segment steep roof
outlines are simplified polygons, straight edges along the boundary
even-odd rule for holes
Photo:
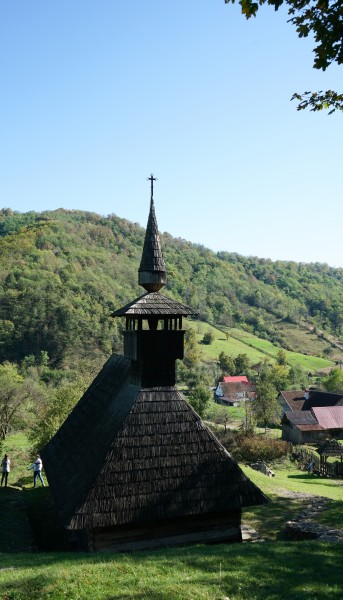
[[[161,316],[183,316],[196,315],[193,309],[172,299],[165,296],[158,292],[148,292],[137,298],[121,308],[115,311],[111,316],[115,317],[116,316],[156,315]]]
[[[70,529],[81,529],[85,527],[105,527],[192,515],[222,513],[245,506],[267,502],[266,497],[246,476],[175,387],[151,388],[140,388],[129,383],[129,361],[114,355],[106,364],[59,431],[42,452],[45,467],[62,523]]]
[[[301,411],[303,408],[305,401],[304,392],[301,390],[297,390],[295,391],[281,391],[280,393],[292,411]]]
[[[149,291],[159,289],[166,284],[166,269],[160,241],[152,194],[151,196],[150,209],[146,231],[142,255],[141,261],[138,273],[139,275],[139,283]]]

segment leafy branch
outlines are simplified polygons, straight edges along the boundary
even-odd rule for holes
[[[324,71],[333,61],[339,65],[343,63],[343,6],[341,0],[261,0],[257,3],[251,0],[239,0],[242,13],[248,19],[256,16],[259,6],[266,4],[273,6],[276,12],[283,3],[288,6],[289,21],[295,26],[299,37],[307,37],[311,32],[317,44],[313,51],[315,56],[313,67]],[[293,94],[291,100],[300,100],[297,110],[302,110],[308,108],[312,111],[317,111],[325,109],[330,109],[329,115],[336,110],[343,110],[343,94],[328,90],[326,91],[297,93]],[[230,3],[234,4],[236,0],[225,0],[226,4]]]

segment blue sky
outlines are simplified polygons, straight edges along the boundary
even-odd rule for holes
[[[322,262],[343,267],[342,220],[342,114],[298,112],[290,97],[295,90],[341,89],[342,67],[331,66],[325,74],[313,69],[312,40],[298,38],[283,9],[277,13],[267,7],[260,11],[257,18],[246,22],[237,6],[225,5],[223,0],[152,0],[123,2],[118,0],[0,0],[0,205],[21,211],[63,208],[88,210],[106,215],[111,213],[146,226],[149,202],[149,173],[156,174],[155,200],[159,229],[209,248],[268,258],[304,262]]]

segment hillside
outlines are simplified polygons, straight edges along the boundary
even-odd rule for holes
[[[29,354],[37,355],[45,350],[55,365],[67,364],[75,356],[106,355],[121,348],[120,323],[108,317],[112,311],[143,292],[136,282],[144,235],[144,228],[113,215],[103,217],[93,213],[60,209],[56,211],[17,213],[4,208],[0,212],[0,361],[7,360],[19,361]],[[343,358],[343,269],[336,269],[324,264],[302,264],[241,256],[224,252],[217,253],[165,233],[161,236],[168,273],[168,286],[164,293],[190,305],[199,312],[199,318],[222,329],[237,328],[236,337],[246,344],[244,336],[253,335],[260,339],[282,347],[289,351],[321,356],[334,361]]]

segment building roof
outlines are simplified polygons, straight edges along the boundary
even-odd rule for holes
[[[249,382],[246,376],[224,376],[223,379],[224,383],[249,383]]]
[[[304,403],[303,410],[309,410],[315,407],[328,407],[332,406],[343,405],[343,394],[336,394],[327,392],[315,391],[310,391],[308,399]]]
[[[318,454],[322,455],[323,456],[336,456],[343,457],[343,446],[336,440],[326,440],[317,450]]]
[[[46,473],[62,523],[70,529],[78,529],[140,523],[183,516],[222,513],[245,506],[268,502],[264,495],[247,477],[175,387],[143,388],[130,384],[130,361],[114,354],[108,361],[60,429],[42,452]]]
[[[305,401],[304,392],[303,390],[297,390],[295,391],[281,391],[280,394],[288,405],[290,407],[291,411],[301,411],[303,407]]]
[[[303,389],[302,391],[297,390],[295,391],[282,391],[280,393],[292,411],[308,411],[315,407],[326,407],[330,406],[343,405],[343,394],[336,394],[318,391],[309,391],[309,398],[305,398]]]
[[[166,269],[160,241],[153,199],[153,189],[152,187],[150,209],[146,231],[142,255],[141,261],[138,273],[139,275],[139,283],[149,291],[156,291],[165,285],[167,281],[166,274]]]
[[[332,406],[330,407],[313,407],[312,410],[319,424],[325,429],[343,429],[343,406]]]
[[[180,303],[157,292],[148,292],[137,298],[121,308],[113,312],[111,316],[147,316],[151,315],[162,316],[183,316],[196,315],[193,309],[186,305]]]
[[[284,421],[287,420],[294,425],[298,426],[301,425],[307,425],[314,426],[319,425],[315,417],[311,411],[300,411],[298,412],[288,412],[284,413],[283,418]]]

